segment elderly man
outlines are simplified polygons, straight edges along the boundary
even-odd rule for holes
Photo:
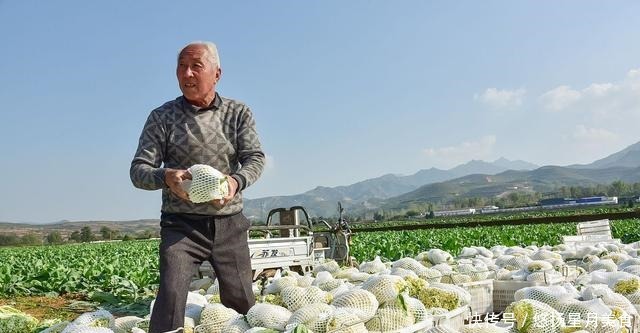
[[[247,234],[250,223],[242,213],[242,190],[256,181],[263,171],[264,159],[251,111],[243,103],[220,96],[215,89],[222,74],[216,46],[209,42],[193,42],[183,48],[178,56],[176,73],[182,96],[166,103],[151,112],[144,126],[136,153],[131,164],[130,177],[135,187],[148,190],[162,189],[160,261],[160,284],[150,323],[150,332],[166,332],[183,326],[188,286],[199,265],[206,260],[210,261],[219,280],[221,302],[245,315],[254,302]],[[226,174],[229,194],[221,200],[196,204],[190,201],[182,182],[191,176],[186,169],[195,164],[206,164]]]

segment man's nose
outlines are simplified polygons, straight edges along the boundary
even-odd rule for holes
[[[184,75],[187,77],[192,77],[193,75],[193,71],[192,71],[190,66],[187,66],[184,71]]]

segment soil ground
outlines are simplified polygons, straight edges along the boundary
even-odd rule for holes
[[[34,317],[41,321],[48,319],[52,319],[73,320],[81,314],[72,310],[68,306],[80,299],[76,296],[63,296],[50,297],[44,296],[22,296],[20,297],[0,298],[0,305],[9,305]]]

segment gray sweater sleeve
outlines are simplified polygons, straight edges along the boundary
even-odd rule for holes
[[[144,126],[135,155],[131,163],[130,172],[130,177],[132,182],[135,187],[147,190],[158,190],[166,187],[164,180],[165,169],[161,167],[166,149],[166,129],[163,125],[156,109],[149,116]]]
[[[252,113],[248,107],[245,107],[238,117],[237,132],[237,149],[238,161],[241,165],[240,169],[232,175],[239,182],[239,191],[244,189],[254,183],[259,177],[263,170],[265,162],[265,156],[262,150],[257,132],[254,118]]]

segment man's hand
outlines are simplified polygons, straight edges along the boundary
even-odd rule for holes
[[[217,199],[212,201],[212,203],[216,209],[220,209],[223,207],[230,201],[235,197],[238,187],[238,182],[232,177],[228,175],[226,175],[227,182],[228,186],[228,195],[221,199]]]
[[[167,185],[174,194],[183,199],[189,201],[189,197],[187,192],[184,189],[182,185],[183,181],[188,179],[192,179],[191,174],[187,170],[175,169],[167,169],[165,172],[165,178],[164,180]]]

